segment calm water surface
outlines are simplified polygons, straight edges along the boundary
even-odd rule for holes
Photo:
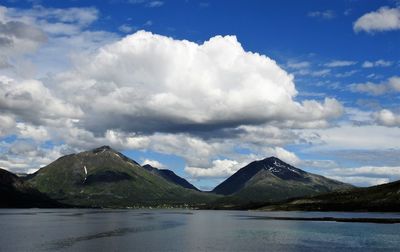
[[[285,221],[256,219],[263,216],[318,217],[326,216],[337,217],[400,218],[400,214],[346,213],[262,212],[234,211],[151,210],[102,210],[80,209],[0,209],[0,251],[185,251],[340,251],[400,251],[400,224],[342,223],[336,222],[304,221]]]

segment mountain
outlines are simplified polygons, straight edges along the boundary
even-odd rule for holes
[[[28,185],[20,178],[14,174],[5,170],[0,169],[0,207],[5,208],[22,208],[43,207],[41,208],[58,207],[63,206],[63,205],[49,198],[38,191],[34,189]]]
[[[400,181],[397,181],[381,185],[364,188],[355,188],[350,190],[344,191],[333,192],[316,196],[297,199],[274,205],[270,205],[263,208],[265,210],[288,210],[311,211],[380,211],[384,212],[389,211],[396,212],[400,212]]]
[[[87,151],[62,157],[50,164],[40,169],[27,180],[30,184],[41,192],[46,194],[50,197],[64,203],[80,206],[101,207],[128,207],[189,204],[190,205],[199,205],[204,204],[216,198],[216,196],[185,188],[170,181],[159,175],[149,171],[141,166],[133,160],[114,150],[107,146],[102,147]]]
[[[199,191],[196,187],[183,178],[177,175],[172,171],[167,169],[159,169],[152,166],[148,164],[146,164],[141,167],[145,168],[148,171],[161,177],[174,184],[181,186],[181,187],[194,190]]]
[[[296,197],[314,195],[331,191],[351,188],[352,186],[347,184],[303,171],[288,164],[275,157],[270,157],[265,159],[253,162],[242,168],[215,188],[212,192],[218,194],[230,196],[220,201],[233,202],[243,204],[247,203],[266,202],[274,202]]]

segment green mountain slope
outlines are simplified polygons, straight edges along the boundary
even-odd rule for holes
[[[400,211],[400,181],[390,183],[366,188],[355,188],[350,190],[334,192],[317,196],[298,199],[274,205],[270,205],[262,208],[266,210],[290,210],[313,211],[396,211],[396,212]]]
[[[219,201],[228,203],[241,204],[263,202],[274,202],[296,197],[320,194],[336,190],[348,189],[353,186],[344,183],[306,172],[300,169],[294,167],[274,157],[270,157],[263,160],[255,161],[244,167],[230,177],[215,188],[213,192],[217,194],[227,195],[229,196]]]
[[[41,208],[58,207],[63,206],[63,205],[49,198],[43,194],[26,184],[23,180],[12,173],[2,169],[0,169],[0,207],[5,208],[22,208],[43,207]]]
[[[195,205],[200,205],[208,202],[216,198],[216,196],[184,188],[148,171],[132,160],[107,146],[104,146],[93,150],[65,156],[60,158],[47,166],[42,168],[38,171],[28,180],[31,185],[52,198],[64,203],[81,206],[102,207],[125,207],[146,206],[169,205],[180,205],[184,204]]]

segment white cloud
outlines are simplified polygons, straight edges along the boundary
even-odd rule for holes
[[[157,160],[145,159],[142,163],[142,165],[146,165],[147,164],[155,168],[161,169],[165,169],[166,168],[165,165],[158,161]]]
[[[2,60],[2,65],[5,65],[9,67],[12,66],[8,59],[10,57],[20,56],[26,54],[32,53],[38,49],[42,45],[47,42],[47,37],[43,30],[38,27],[29,23],[25,23],[18,19],[12,19],[8,17],[8,9],[4,7],[0,6],[0,11],[2,16],[0,19],[0,56]]]
[[[323,64],[327,67],[332,67],[330,68],[337,67],[344,67],[354,65],[358,62],[352,61],[339,60],[335,60],[330,62],[329,62],[325,64]]]
[[[42,126],[37,126],[29,124],[23,123],[17,123],[16,127],[19,137],[36,140],[37,141],[44,141],[51,140],[50,137],[49,133],[46,127]]]
[[[277,126],[273,126],[269,124],[265,124],[267,125],[251,126],[247,125],[238,127],[237,129],[240,132],[239,136],[242,142],[248,144],[252,144],[256,146],[283,146],[287,144],[295,143],[298,137],[293,131],[282,129]]]
[[[350,70],[352,71],[348,71],[340,73],[335,74],[336,77],[340,78],[344,78],[349,77],[353,75],[358,72],[360,71],[357,70]]]
[[[213,160],[212,162],[212,166],[207,168],[199,167],[191,167],[189,166],[185,167],[185,172],[194,178],[225,178],[233,174],[238,170],[240,169],[242,164],[239,164],[237,161],[233,160],[224,159],[222,160]]]
[[[398,115],[387,109],[382,109],[384,110],[381,110],[375,114],[375,117],[378,124],[390,127],[396,126],[399,127],[400,125],[400,115]]]
[[[275,147],[273,148],[269,147],[265,149],[265,152],[268,154],[265,156],[272,156],[276,157],[289,164],[295,166],[301,163],[301,161],[299,157],[296,154],[285,149],[280,147]]]
[[[391,181],[387,178],[377,178],[361,176],[337,176],[333,175],[331,176],[327,176],[332,179],[333,179],[347,183],[360,186],[371,186],[383,184],[390,182]]]
[[[165,2],[164,1],[154,0],[127,0],[126,2],[131,4],[142,5],[145,7],[152,8],[157,8],[163,6]]]
[[[8,8],[0,6],[2,15],[0,25],[0,27],[3,21],[3,27],[13,27],[13,36],[8,32],[7,39],[11,41],[14,46],[0,49],[0,57],[2,60],[7,59],[6,64],[7,68],[14,67],[16,73],[15,78],[26,76],[34,77],[46,75],[50,72],[53,74],[58,71],[63,70],[70,66],[69,59],[74,53],[81,55],[85,53],[90,52],[98,47],[116,39],[115,34],[103,31],[89,31],[89,26],[97,20],[99,14],[96,8],[68,8],[62,9],[37,6],[31,9],[24,9]],[[0,28],[0,38],[4,35]],[[29,53],[29,57],[24,56]]]
[[[266,56],[244,51],[235,36],[217,36],[199,45],[185,40],[178,40],[142,31],[140,31],[117,42],[101,48],[98,52],[76,63],[75,71],[61,75],[54,82],[58,83],[58,89],[68,100],[80,105],[90,117],[81,120],[89,130],[102,130],[121,127],[122,130],[130,132],[157,131],[173,131],[196,128],[196,124],[206,129],[224,127],[228,125],[235,126],[265,122],[270,120],[281,121],[292,120],[309,121],[324,120],[340,115],[341,105],[334,99],[326,99],[323,104],[312,100],[307,100],[300,103],[293,100],[297,93],[293,81],[293,77],[280,68],[275,62]],[[90,101],[85,97],[93,97]]]
[[[310,75],[316,77],[321,77],[329,75],[331,71],[331,69],[321,69],[323,70],[319,70],[310,72]]]
[[[345,182],[362,186],[370,186],[387,183],[393,181],[400,180],[400,167],[396,166],[360,166],[362,167],[346,168],[339,168],[331,169],[326,175],[329,177]]]
[[[230,143],[224,143],[224,141],[219,140],[211,141],[213,140],[206,141],[198,137],[196,137],[186,134],[170,134],[156,133],[148,137],[150,142],[148,148],[161,153],[177,155],[183,158],[189,166],[204,166],[209,164],[210,160],[223,153],[230,152],[233,147]]]
[[[309,63],[311,62],[305,61],[290,61],[287,63],[287,67],[294,69],[300,69],[309,68],[311,64]]]
[[[83,115],[79,107],[70,104],[54,96],[52,92],[39,81],[35,80],[26,80],[19,82],[9,78],[0,78],[0,97],[3,97],[0,101],[0,108],[1,110],[15,115],[20,120],[24,122],[43,123],[48,120],[57,120],[61,118],[78,118]]]
[[[393,62],[391,61],[386,61],[381,59],[374,62],[368,61],[363,62],[362,67],[364,68],[381,67],[388,67],[393,65]]]
[[[359,126],[355,125],[343,125],[341,126],[324,129],[300,130],[298,133],[302,139],[311,144],[311,147],[308,148],[309,151],[324,150],[363,150],[396,149],[400,149],[400,144],[397,140],[400,136],[400,128],[389,128],[384,126],[374,125],[363,125]]]
[[[327,19],[327,20],[335,18],[335,12],[332,10],[326,10],[324,11],[316,11],[310,12],[307,14],[309,17],[318,18]]]
[[[400,179],[400,167],[398,166],[361,166],[363,167],[349,168],[343,168],[333,169],[332,172],[336,172],[339,174],[344,175],[355,176],[359,175],[370,176],[388,176],[399,177]]]
[[[0,137],[5,136],[11,133],[13,130],[16,124],[16,123],[13,117],[9,115],[4,115],[0,114]]]
[[[7,24],[15,24],[14,26],[18,25],[17,28],[22,31],[22,29],[27,30],[20,34],[25,34],[24,37],[28,35],[43,44],[47,38],[51,39],[52,37],[79,36],[81,32],[98,19],[98,11],[94,8],[67,8],[63,9],[51,8],[47,8],[40,6],[36,6],[31,9],[16,9],[3,7],[3,11],[4,15],[2,19],[6,20]],[[23,42],[27,42],[26,38]]]
[[[338,165],[335,161],[331,160],[301,160],[299,166],[301,166],[307,168],[316,168],[320,170],[323,170],[337,168],[338,166]]]
[[[400,9],[398,8],[381,7],[376,11],[370,12],[364,15],[357,19],[353,26],[354,31],[357,32],[364,31],[368,33],[396,30],[400,29]]]
[[[346,107],[345,110],[345,116],[352,122],[366,124],[371,124],[373,121],[374,117],[373,112],[369,111],[362,110],[356,107]]]
[[[6,8],[6,14],[7,18],[12,20],[16,19],[29,24],[35,24],[48,34],[55,34],[62,35],[76,33],[88,26],[97,20],[99,13],[97,9],[92,7],[86,8],[47,8],[40,6],[36,6],[31,9],[22,9]]]
[[[376,61],[375,61],[374,65],[377,66],[383,67],[387,67],[393,65],[393,62],[392,61],[378,60]]]
[[[354,92],[366,93],[372,95],[376,96],[384,94],[388,91],[388,89],[387,85],[383,84],[376,84],[372,82],[367,82],[365,83],[351,84],[350,86],[350,90]]]
[[[365,61],[362,65],[363,68],[370,68],[374,67],[374,63],[369,61]]]
[[[160,7],[164,5],[164,2],[162,1],[151,1],[149,2],[148,2],[146,6],[150,8],[156,8]]]
[[[47,165],[63,155],[70,154],[72,151],[68,147],[63,145],[57,146],[50,148],[45,148],[39,147],[36,142],[26,141],[22,141],[18,140],[18,141],[11,143],[0,142],[0,167],[8,170],[14,172],[25,172],[32,173],[44,166]]]
[[[136,31],[136,28],[126,24],[122,24],[122,25],[118,27],[118,30],[125,33],[130,33],[134,31],[135,29]]]
[[[148,20],[142,25],[145,26],[152,26],[153,25],[153,21],[152,20]]]
[[[348,16],[352,13],[353,10],[350,8],[348,9],[346,9],[343,13],[343,15]]]
[[[389,78],[387,82],[387,84],[393,91],[400,92],[400,77],[396,76],[392,76],[394,77]]]
[[[385,81],[380,83],[367,82],[365,83],[352,84],[349,86],[351,91],[356,92],[365,93],[376,96],[382,95],[386,93],[393,92],[400,92],[400,77],[396,76],[392,76]]]
[[[143,136],[138,136],[134,133],[127,134],[127,133],[120,132],[113,130],[108,130],[105,134],[105,138],[110,144],[116,148],[141,149],[145,148],[147,147],[149,143],[149,139],[147,137]]]
[[[291,60],[286,63],[286,67],[290,70],[294,70],[291,73],[296,76],[300,75],[301,76],[323,77],[328,76],[331,72],[332,70],[328,68],[316,70],[311,67],[311,63],[308,61],[299,61]],[[323,65],[329,67],[333,67],[333,66],[337,67],[341,64],[349,64],[350,61],[334,61]]]

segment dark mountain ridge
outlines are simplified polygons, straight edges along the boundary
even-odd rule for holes
[[[353,186],[315,174],[309,173],[288,164],[275,157],[270,157],[265,159],[252,162],[238,171],[215,188],[212,192],[218,194],[229,196],[223,200],[230,199],[230,201],[235,202],[247,203],[254,202],[274,202],[296,197],[307,196],[338,190],[345,190],[353,187]]]
[[[144,164],[146,165],[141,166],[150,172],[158,175],[162,177],[170,182],[188,189],[192,189],[197,191],[201,191],[185,179],[177,175],[172,171],[167,169],[159,169],[152,166],[148,164]]]
[[[279,159],[275,157],[270,157],[262,160],[254,161],[242,168],[230,177],[213,189],[214,193],[226,195],[232,194],[236,192],[245,187],[247,182],[253,178],[256,174],[263,170],[269,171],[275,176],[281,179],[286,180],[292,179],[293,180],[305,180],[304,176],[303,176],[306,172],[285,163]]]

